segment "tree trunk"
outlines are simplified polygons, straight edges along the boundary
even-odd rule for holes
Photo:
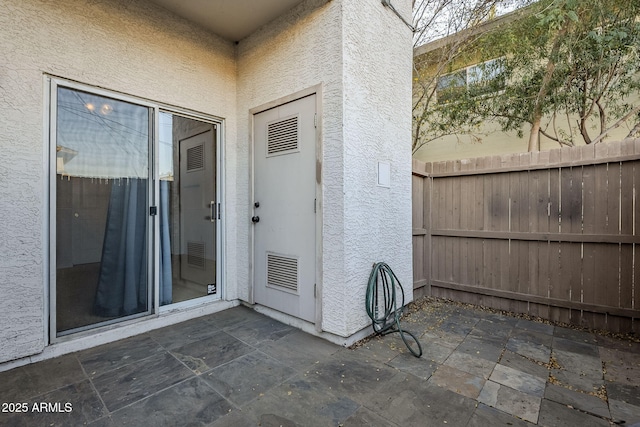
[[[541,117],[536,118],[538,119],[534,119],[534,123],[532,125],[529,137],[528,148],[528,152],[540,151],[540,135]]]
[[[555,59],[559,52],[563,36],[568,32],[570,20],[563,27],[558,33],[555,38],[546,68],[537,97],[536,98],[531,121],[532,125],[529,138],[528,151],[540,151],[540,131],[542,116],[543,104],[548,92],[556,66]]]

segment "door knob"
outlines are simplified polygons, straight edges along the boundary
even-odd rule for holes
[[[258,216],[253,216],[251,219],[253,223],[256,223],[260,221],[260,217]]]

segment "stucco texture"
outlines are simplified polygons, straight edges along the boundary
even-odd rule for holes
[[[250,125],[248,110],[318,84],[322,84],[322,112],[321,116],[322,172],[322,330],[347,338],[369,324],[365,309],[365,293],[368,277],[374,261],[388,262],[407,290],[407,301],[412,295],[411,232],[411,77],[412,51],[411,32],[392,12],[377,1],[357,0],[311,1],[303,3],[293,11],[240,43],[238,47],[238,82],[239,162],[249,165]],[[391,163],[391,189],[376,186],[377,161]],[[411,17],[411,1],[394,1],[394,6],[406,17]],[[250,218],[250,206],[248,201],[238,204],[238,216]],[[237,241],[242,245],[250,240],[250,234],[240,230]],[[246,257],[250,258],[249,243],[246,244]]]
[[[264,104],[319,84],[323,85],[322,113],[321,117],[323,137],[322,143],[323,157],[322,173],[324,200],[331,200],[330,207],[323,200],[324,230],[324,241],[333,235],[337,238],[330,239],[332,255],[324,260],[324,264],[333,270],[341,270],[341,257],[342,189],[343,163],[342,158],[342,100],[343,96],[342,77],[341,6],[339,1],[308,0],[238,44],[238,161],[244,171],[242,178],[243,184],[249,187],[251,165],[250,152],[250,110]],[[249,264],[250,252],[250,229],[238,229],[238,262]],[[248,220],[251,216],[249,198],[238,203],[237,215]],[[238,279],[252,283],[248,275]],[[248,293],[242,296],[246,301],[249,297]]]
[[[48,193],[48,143],[45,133],[46,106],[45,73],[151,100],[225,118],[226,141],[235,141],[235,46],[146,2],[137,0],[0,0],[0,113],[3,125],[0,131],[0,144],[5,161],[0,163],[0,260],[0,343],[0,362],[37,353],[44,348],[45,340],[48,271],[45,261],[49,250],[47,197]],[[232,202],[236,197],[236,180],[232,170],[227,175],[227,196]],[[231,263],[226,269],[229,276],[234,277],[235,266]],[[234,163],[233,150],[228,150],[230,164]],[[233,296],[236,290],[232,286],[229,292]]]
[[[412,300],[411,159],[411,137],[412,33],[393,12],[378,2],[362,1],[344,1],[344,41],[344,155],[345,163],[344,180],[347,184],[344,190],[344,253],[345,273],[342,290],[326,296],[325,306],[340,307],[339,301],[356,301],[360,304],[342,315],[344,333],[351,334],[370,322],[364,310],[366,284],[373,262],[387,262],[403,285],[407,301]],[[391,164],[391,188],[377,186],[377,165],[380,160]],[[393,5],[406,20],[411,19],[411,1],[394,0]]]
[[[49,232],[48,188],[47,76],[59,77],[223,119],[225,274],[224,299],[251,301],[251,214],[249,192],[251,186],[250,109],[317,85],[322,85],[320,125],[321,132],[322,240],[320,292],[323,330],[346,338],[369,325],[363,301],[367,282],[373,262],[387,261],[406,288],[407,300],[411,299],[412,270],[411,249],[411,32],[393,12],[376,0],[308,0],[234,45],[143,0],[0,0],[0,114],[3,118],[0,140],[4,161],[0,163],[0,268],[0,362],[36,354],[46,346]],[[376,186],[376,170],[379,160],[391,164],[391,188]],[[393,0],[394,7],[408,19],[411,15],[411,0]]]

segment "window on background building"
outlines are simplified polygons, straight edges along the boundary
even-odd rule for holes
[[[496,91],[504,87],[504,82],[502,78],[502,72],[504,68],[502,60],[498,58],[473,65],[439,77],[437,83],[437,95],[439,103],[454,101],[462,94],[467,91],[473,96],[485,95]]]

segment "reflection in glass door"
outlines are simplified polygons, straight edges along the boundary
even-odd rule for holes
[[[149,153],[152,108],[61,86],[54,86],[53,118],[55,149],[55,231],[55,336],[63,335],[121,319],[150,312],[149,263]]]
[[[172,304],[210,295],[220,295],[216,278],[217,270],[217,228],[219,216],[219,205],[217,200],[216,126],[209,123],[164,112],[159,113],[159,158],[160,202],[167,201],[160,208],[161,241],[160,254],[160,305]],[[162,230],[162,226],[166,227],[166,234]],[[163,234],[170,238],[162,239]]]

